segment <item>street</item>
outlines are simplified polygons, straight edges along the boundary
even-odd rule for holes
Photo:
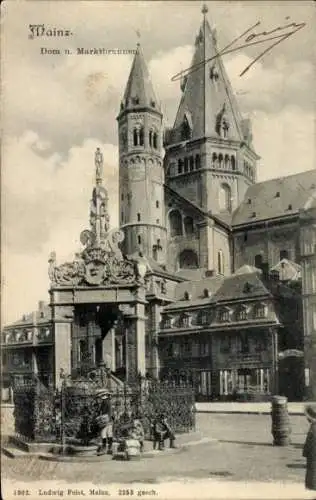
[[[76,480],[101,485],[112,483],[124,484],[143,483],[158,484],[176,480],[214,480],[222,482],[246,482],[259,481],[267,483],[277,482],[294,483],[304,485],[305,462],[302,456],[302,447],[308,427],[304,416],[291,416],[292,436],[292,444],[285,448],[272,446],[271,419],[268,415],[237,415],[197,414],[197,432],[191,440],[189,435],[180,435],[178,441],[182,448],[177,453],[159,452],[154,457],[129,463],[112,461],[89,463],[64,463],[43,461],[33,457],[13,459],[2,457],[3,476],[8,480],[16,480],[28,483],[41,480],[63,481],[72,483]]]

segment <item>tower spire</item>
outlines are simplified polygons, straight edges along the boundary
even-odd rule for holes
[[[136,51],[129,76],[121,106],[120,113],[136,108],[150,108],[160,112],[160,104],[158,101],[151,82],[147,66],[141,48],[140,41],[138,39]],[[141,34],[138,32],[139,38]]]

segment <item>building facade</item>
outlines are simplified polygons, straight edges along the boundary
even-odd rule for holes
[[[118,107],[119,185],[119,209],[120,231],[110,231],[101,151],[97,150],[95,158],[95,186],[92,194],[89,230],[82,232],[81,239],[84,249],[73,263],[57,266],[55,255],[50,260],[50,296],[51,316],[45,320],[51,332],[51,344],[47,341],[53,383],[58,384],[61,369],[69,373],[80,369],[85,364],[92,367],[104,362],[118,377],[130,379],[138,372],[155,377],[169,377],[179,380],[191,380],[200,399],[236,398],[249,393],[263,398],[278,392],[292,399],[301,399],[309,393],[311,383],[315,385],[314,329],[313,317],[315,290],[310,283],[311,269],[315,269],[315,252],[310,254],[310,239],[315,227],[310,200],[316,194],[316,170],[258,183],[258,156],[254,147],[250,120],[242,115],[217,47],[216,34],[209,25],[204,7],[202,21],[194,43],[194,55],[190,69],[180,78],[179,105],[173,127],[164,130],[161,105],[153,87],[141,47],[138,45],[123,97]],[[41,352],[42,341],[37,340],[38,323],[29,325],[20,322],[21,329],[30,330],[28,340],[10,342],[8,336],[3,336],[4,370],[12,377],[15,373],[10,358],[18,352],[24,352],[29,370],[36,372],[36,352]],[[19,330],[18,324],[5,327],[4,333]],[[144,276],[139,281],[140,267]]]

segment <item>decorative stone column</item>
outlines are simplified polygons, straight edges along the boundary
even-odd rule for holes
[[[140,282],[134,294],[136,300],[127,317],[128,325],[126,339],[126,378],[127,382],[132,382],[137,379],[138,375],[145,376],[146,370],[145,338],[145,289],[145,288]]]
[[[55,384],[56,388],[60,386],[62,381],[61,376],[62,372],[67,375],[71,373],[71,335],[73,316],[73,309],[71,306],[65,307],[52,305],[53,334],[54,338],[54,364]]]

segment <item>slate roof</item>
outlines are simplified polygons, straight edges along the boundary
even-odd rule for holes
[[[225,115],[228,119],[230,139],[243,140],[242,118],[221,57],[219,55],[215,33],[211,28],[205,15],[195,42],[195,49],[192,61],[184,76],[185,86],[172,131],[172,143],[181,142],[181,126],[185,116],[192,127],[192,138],[209,137],[218,137],[217,127],[216,123],[219,115],[222,111],[225,103]]]
[[[259,273],[255,272],[253,273],[239,274],[235,274],[225,279],[222,285],[219,289],[215,294],[214,299],[217,301],[230,301],[239,299],[252,298],[265,295],[271,295],[269,291],[261,280]]]
[[[120,111],[124,111],[127,109],[135,109],[136,112],[138,108],[148,107],[160,111],[160,105],[155,94],[150,78],[148,70],[140,45],[138,43],[136,54],[135,54],[123,99],[123,109]]]
[[[224,279],[222,276],[216,276],[214,277],[210,277],[204,278],[198,281],[188,281],[177,284],[175,288],[175,301],[164,308],[164,312],[165,311],[181,308],[196,306],[201,305],[206,305],[213,302],[215,294],[222,284]],[[209,296],[205,298],[204,290],[208,290]],[[189,294],[189,299],[184,299],[185,292]]]
[[[245,195],[244,201],[241,204],[235,211],[233,215],[232,222],[233,227],[243,224],[251,224],[255,222],[297,214],[302,209],[313,194],[316,188],[316,169],[292,175],[273,179],[255,184],[249,187]]]

